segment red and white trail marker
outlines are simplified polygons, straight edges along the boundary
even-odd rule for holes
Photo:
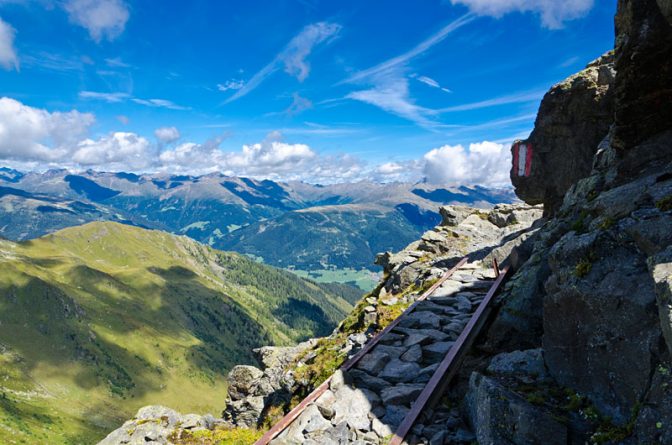
[[[513,157],[513,168],[515,176],[526,177],[530,176],[533,152],[533,148],[531,144],[520,141],[516,141],[514,144]]]

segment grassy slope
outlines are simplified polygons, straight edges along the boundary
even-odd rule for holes
[[[187,238],[111,223],[93,223],[64,230],[43,238],[18,244],[0,240],[0,443],[58,444],[94,443],[145,404],[164,404],[185,412],[220,412],[226,393],[224,375],[236,363],[252,362],[251,349],[264,344],[286,344],[309,336],[327,334],[350,308],[348,303],[308,281],[298,280],[294,275],[255,263],[240,255],[214,251]]]

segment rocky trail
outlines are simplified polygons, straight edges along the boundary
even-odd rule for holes
[[[487,308],[504,276],[498,277],[499,270],[486,268],[479,262],[468,263],[466,257],[452,269],[443,271],[441,278],[383,331],[367,341],[359,351],[353,349],[351,358],[333,375],[260,439],[255,445],[277,444],[333,444],[356,443],[367,444],[400,443],[408,435],[407,442],[420,444],[441,443],[447,438],[453,443],[470,443],[475,438],[462,423],[458,412],[440,408],[433,410],[431,398],[456,370],[460,361],[487,315]],[[455,427],[446,431],[445,424],[451,424]]]

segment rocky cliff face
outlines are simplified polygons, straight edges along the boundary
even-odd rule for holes
[[[556,215],[534,236],[532,255],[508,284],[500,313],[490,330],[487,344],[492,352],[540,347],[548,379],[533,379],[522,392],[518,379],[512,382],[500,375],[484,377],[479,371],[471,378],[469,394],[474,401],[473,422],[482,420],[479,410],[503,390],[519,395],[510,402],[499,403],[496,414],[477,427],[479,440],[499,436],[497,443],[527,443],[499,423],[506,417],[504,413],[531,407],[529,400],[538,401],[534,412],[554,416],[562,415],[569,443],[598,442],[621,443],[672,443],[670,376],[670,290],[672,263],[672,123],[669,112],[672,81],[672,28],[669,23],[669,2],[620,0],[617,19],[616,74],[614,85],[614,126],[595,147],[591,171],[573,183],[557,208]],[[565,166],[540,155],[536,162],[544,172]],[[542,106],[534,134],[545,134]],[[537,439],[558,429],[550,423],[547,428],[537,428]],[[529,427],[524,420],[514,422],[513,430]],[[533,193],[545,192],[547,184],[536,184]],[[571,409],[582,405],[583,417]]]

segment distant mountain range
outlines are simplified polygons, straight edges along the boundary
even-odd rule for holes
[[[480,187],[443,187],[425,184],[363,182],[331,185],[316,185],[299,182],[283,183],[213,174],[198,176],[93,172],[74,174],[65,170],[25,173],[0,167],[0,236],[13,240],[31,239],[67,227],[93,221],[106,220],[183,234],[214,247],[248,254],[280,267],[313,270],[336,268],[366,269],[375,270],[372,261],[378,251],[401,249],[439,221],[438,207],[447,203],[486,207],[515,200],[512,190],[492,190]]]
[[[191,412],[220,412],[226,396],[226,373],[237,363],[255,363],[251,349],[270,344],[291,344],[309,337],[328,334],[353,307],[332,285],[321,285],[254,261],[242,255],[214,250],[184,236],[107,222],[97,222],[66,229],[38,239],[17,243],[0,239],[0,420],[5,431],[0,443],[51,444],[93,444],[143,405],[161,403]]]

